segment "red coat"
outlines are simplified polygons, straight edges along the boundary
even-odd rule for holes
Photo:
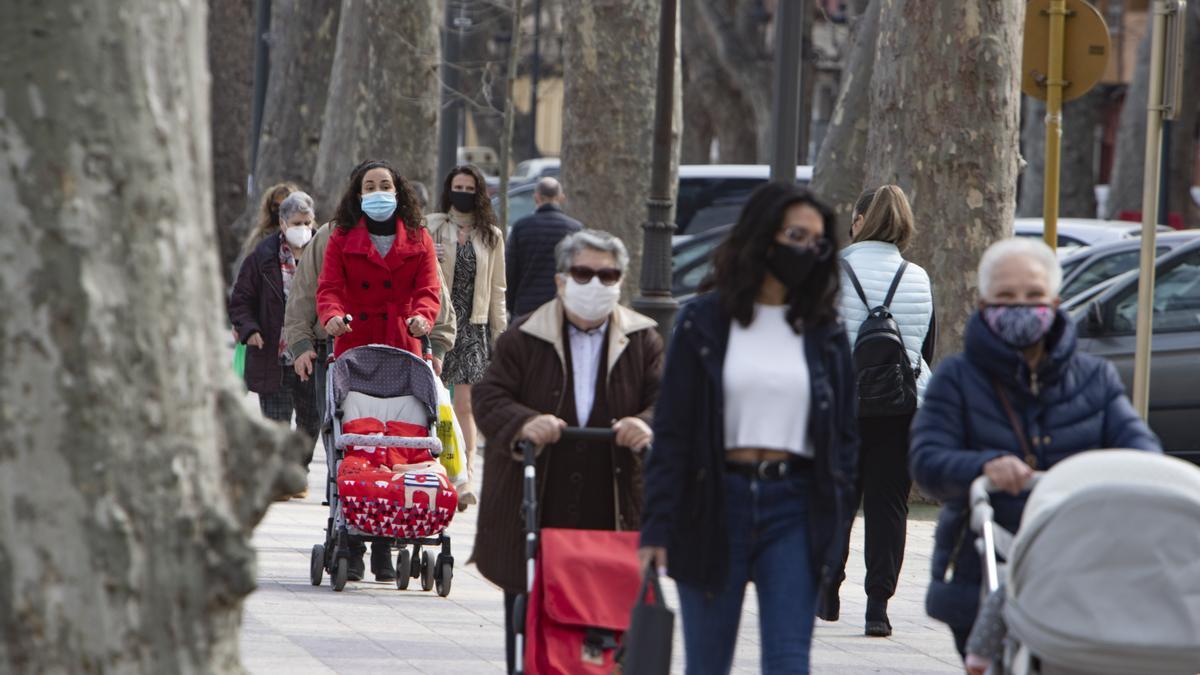
[[[421,354],[420,341],[411,336],[406,325],[407,318],[420,314],[432,326],[439,312],[440,284],[435,250],[428,232],[422,228],[413,233],[399,223],[397,237],[386,258],[381,258],[362,222],[348,231],[338,227],[331,235],[319,279],[316,297],[318,316],[323,326],[334,316],[353,315],[352,330],[335,340],[335,355],[351,348],[369,344],[385,344]]]

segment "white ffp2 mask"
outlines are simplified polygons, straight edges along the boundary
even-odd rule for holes
[[[613,312],[620,298],[620,284],[616,283],[610,286],[603,285],[599,278],[595,276],[588,284],[581,284],[567,275],[563,298],[565,308],[587,322],[604,320]]]

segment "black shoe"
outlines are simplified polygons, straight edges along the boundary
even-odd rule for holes
[[[821,619],[828,622],[835,622],[839,620],[840,614],[840,603],[839,590],[830,588],[825,590],[819,591],[819,596],[816,616]]]
[[[352,554],[348,559],[347,579],[350,581],[361,581],[365,573],[365,566],[362,554],[361,553],[356,556]]]
[[[371,569],[376,581],[381,582],[391,582],[396,580],[396,573],[391,556],[391,549],[389,545],[373,544],[371,555]]]
[[[886,610],[888,601],[868,598],[865,626],[865,635],[875,637],[889,637],[892,633],[892,627],[888,618]]]

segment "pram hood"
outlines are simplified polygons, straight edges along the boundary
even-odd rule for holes
[[[1178,459],[1142,452],[1115,450],[1082,453],[1058,464],[1045,475],[1030,495],[1010,557],[1005,617],[1010,633],[1047,663],[1090,673],[1195,673],[1200,670],[1200,468]]]
[[[419,357],[408,351],[381,344],[373,344],[349,349],[336,359],[329,371],[331,399],[326,412],[326,420],[334,409],[345,401],[347,394],[353,391],[379,398],[387,398],[412,395],[423,405],[431,419],[436,417],[437,397],[437,383],[432,368]]]

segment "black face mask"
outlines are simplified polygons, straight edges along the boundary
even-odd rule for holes
[[[458,191],[452,191],[450,194],[450,202],[453,208],[461,213],[469,213],[475,210],[475,193]]]
[[[821,240],[817,247],[799,247],[776,243],[769,250],[767,256],[767,270],[785,285],[790,295],[802,288],[817,264],[828,260],[831,253],[831,248],[826,240]]]

